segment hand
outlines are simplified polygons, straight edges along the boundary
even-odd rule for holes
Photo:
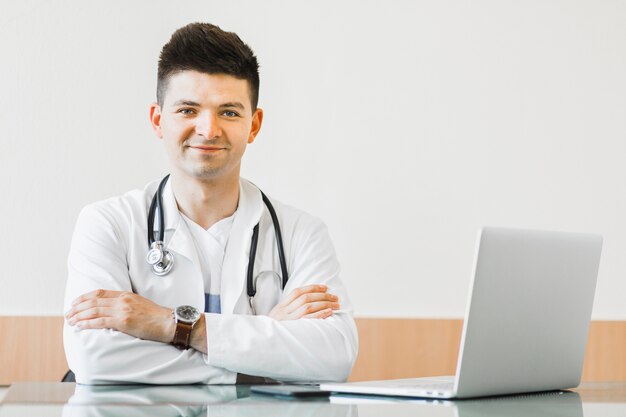
[[[298,288],[291,292],[287,298],[282,302],[277,304],[269,313],[269,317],[279,320],[293,320],[303,318],[326,318],[332,315],[334,310],[339,309],[338,297],[327,292],[328,288],[326,285],[311,285]]]
[[[82,295],[73,302],[71,309],[67,312],[65,317],[67,322],[70,326],[76,326],[81,329],[100,329],[107,328],[117,330],[141,339],[170,343],[173,339],[175,328],[175,322],[172,317],[172,310],[168,308],[158,305],[151,301],[134,293],[99,289]]]

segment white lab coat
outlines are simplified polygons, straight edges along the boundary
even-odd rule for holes
[[[340,381],[347,379],[357,355],[358,340],[350,302],[339,276],[339,264],[325,225],[319,220],[301,211],[273,201],[282,230],[289,280],[284,292],[279,288],[280,266],[271,218],[256,187],[242,178],[239,203],[224,258],[221,288],[221,314],[205,314],[209,354],[205,355],[192,349],[180,350],[169,344],[142,340],[111,329],[83,330],[64,325],[64,342],[67,361],[80,384],[101,384],[127,382],[162,384],[183,384],[190,383],[229,384],[235,382],[237,373],[262,376],[282,380]],[[139,190],[85,207],[80,214],[75,229],[68,260],[68,278],[65,297],[65,311],[69,309],[72,301],[81,294],[101,288],[110,290],[131,291],[169,308],[187,304],[204,311],[204,283],[192,236],[180,214],[169,181],[164,189],[165,243],[176,259],[172,271],[166,276],[155,276],[145,259],[147,251],[147,216],[149,205],[158,185],[156,181]],[[315,283],[327,284],[330,292],[338,296],[342,308],[327,319],[308,319],[277,321],[266,316],[273,306],[296,288]],[[259,239],[254,274],[257,279],[256,316],[251,315],[245,284],[252,230],[260,219]]]

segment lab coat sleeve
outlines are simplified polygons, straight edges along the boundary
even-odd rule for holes
[[[358,346],[357,332],[350,303],[345,289],[339,277],[339,264],[331,241],[326,228],[321,221],[315,219],[293,248],[293,268],[282,298],[286,297],[293,289],[311,284],[327,284],[331,293],[338,295],[342,309],[325,319],[306,319],[278,321],[266,316],[206,314],[209,364],[246,374],[268,377],[284,381],[345,381],[349,375],[357,356]]]
[[[168,344],[144,340],[110,329],[97,329],[81,330],[64,324],[64,344],[67,361],[79,384],[108,384],[129,382],[136,383],[165,384],[212,383],[234,383],[236,374],[218,367],[207,365],[206,356],[192,349],[180,350]],[[64,305],[65,311],[69,310],[73,300],[84,293],[98,289],[132,291],[126,258],[128,238],[117,223],[115,215],[103,208],[94,205],[85,207],[80,214],[75,228],[68,260],[68,277]]]

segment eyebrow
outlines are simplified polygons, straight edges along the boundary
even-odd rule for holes
[[[202,106],[198,103],[194,101],[182,99],[173,103],[172,107],[185,106],[196,107],[200,107]],[[227,102],[222,104],[218,107],[225,108],[236,108],[241,110],[245,110],[245,106],[241,103],[239,102]]]
[[[180,106],[187,106],[200,107],[200,104],[196,102],[188,100],[186,100],[182,99],[184,100],[179,100],[173,103],[174,108],[175,107]]]
[[[228,102],[220,105],[220,107],[224,108],[226,107],[233,108],[231,107],[237,108],[243,110],[245,110],[245,108],[243,104],[239,102]]]

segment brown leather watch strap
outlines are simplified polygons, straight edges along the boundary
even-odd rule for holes
[[[191,324],[178,321],[176,324],[176,328],[173,341],[172,342],[173,345],[180,349],[188,349],[189,347],[191,334],[193,326]]]

